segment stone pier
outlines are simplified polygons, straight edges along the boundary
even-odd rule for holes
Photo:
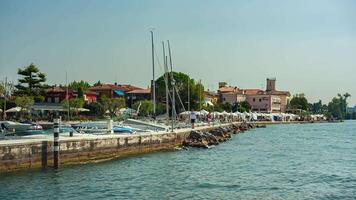
[[[67,165],[82,164],[93,162],[97,162],[120,158],[127,156],[163,150],[172,150],[177,146],[181,145],[185,139],[190,133],[192,129],[181,129],[174,132],[145,133],[134,135],[120,135],[116,134],[100,135],[94,135],[67,137],[60,137],[60,161],[59,168]],[[44,169],[53,167],[53,139],[38,139],[24,139],[4,140],[0,141],[0,174],[16,171],[30,169]],[[198,127],[194,130],[207,131],[219,127],[227,126],[231,124],[216,126]]]

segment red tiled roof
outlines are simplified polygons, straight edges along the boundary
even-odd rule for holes
[[[89,88],[89,90],[93,91],[108,90],[120,90],[125,92],[139,89],[143,89],[135,86],[129,85],[123,85],[107,84],[103,84],[99,86],[94,86]]]
[[[204,91],[204,95],[207,96],[213,97],[217,97],[219,95],[215,92],[211,91]]]
[[[127,94],[150,94],[151,93],[151,89],[149,88],[145,88],[147,89],[137,89],[127,92]]]
[[[220,90],[219,91],[220,93],[233,92],[237,89],[233,87],[222,87],[218,89]]]
[[[253,95],[257,94],[261,92],[263,92],[263,90],[259,89],[243,89],[243,93],[246,95]]]

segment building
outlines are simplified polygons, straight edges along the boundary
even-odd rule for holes
[[[227,86],[227,84],[225,84],[219,83],[218,95],[218,99],[220,103],[228,103],[232,105],[236,104],[234,103],[245,101],[246,98],[244,94],[243,95],[243,91],[236,87]]]
[[[290,94],[288,91],[280,91],[276,90],[276,79],[274,78],[267,78],[266,86],[266,90],[265,91],[257,89],[255,89],[245,90],[246,99],[249,104],[250,104],[251,108],[252,111],[263,112],[271,113],[272,112],[285,112],[289,100]]]
[[[127,92],[126,93],[126,105],[127,105],[132,108],[133,105],[138,101],[146,100],[150,100],[151,98],[151,88],[146,88],[148,89],[137,89]]]
[[[269,113],[274,112],[285,112],[289,100],[290,94],[288,91],[280,91],[276,90],[276,78],[267,78],[266,86],[266,90],[258,89],[243,89],[236,87],[227,86],[227,83],[221,81],[219,84],[218,94],[220,103],[228,103],[232,105],[239,102],[246,101],[250,104],[252,111],[261,112],[265,112]]]
[[[204,91],[204,104],[207,105],[215,105],[218,101],[218,97],[219,97],[217,93],[212,91],[207,90],[209,91]]]
[[[141,89],[143,89],[138,87],[130,85],[123,85],[115,83],[116,84],[102,84],[97,86],[93,86],[88,89],[89,91],[97,93],[99,96],[104,95],[108,97],[108,98],[112,98],[125,97],[125,93],[134,90]]]
[[[46,90],[45,95],[45,102],[48,103],[61,103],[63,100],[68,99],[75,98],[76,96],[73,90],[68,90],[68,94],[65,88],[64,90],[62,87],[54,86]]]
[[[45,97],[45,102],[48,103],[60,103],[65,100],[68,99],[76,98],[79,96],[78,95],[77,91],[69,89],[68,90],[68,91],[64,88],[56,86],[54,86],[46,90]],[[98,101],[97,100],[97,93],[89,91],[88,91],[83,94],[84,100],[86,103],[90,103]]]

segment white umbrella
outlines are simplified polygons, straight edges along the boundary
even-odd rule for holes
[[[79,112],[89,112],[91,110],[84,108],[77,108],[76,110]]]
[[[200,114],[203,115],[207,115],[209,112],[203,109],[203,110],[200,111]]]
[[[214,116],[217,116],[222,115],[220,112],[214,111],[216,112],[212,112],[213,117]]]
[[[23,109],[20,107],[15,107],[11,108],[5,111],[5,113],[12,113],[19,112]]]
[[[228,115],[229,114],[225,111],[224,111],[220,114],[224,115]]]
[[[180,115],[190,115],[190,111],[185,111],[180,113],[178,114]]]

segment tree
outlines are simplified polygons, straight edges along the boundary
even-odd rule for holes
[[[139,101],[135,103],[133,107],[137,110],[139,115],[144,116],[149,116],[149,115],[153,114],[153,105],[152,101],[148,100],[143,100],[145,101]]]
[[[324,105],[320,99],[318,102],[312,103],[309,104],[309,111],[314,114],[326,114],[328,111],[328,107],[325,103]]]
[[[19,96],[15,98],[15,102],[16,106],[21,107],[20,114],[21,114],[21,118],[22,118],[25,112],[30,113],[31,108],[34,103],[34,99],[32,97],[24,96]]]
[[[342,95],[340,94],[338,94],[336,98],[335,96],[330,103],[329,101],[328,108],[328,112],[329,112],[331,117],[334,118],[341,120],[345,119],[347,106],[347,100],[351,95],[348,93],[346,93]]]
[[[103,106],[98,102],[92,102],[92,103],[84,105],[84,108],[89,109],[89,112],[85,114],[87,114],[93,116],[103,116],[105,113],[104,109],[103,111]]]
[[[62,105],[67,111],[68,109],[72,112],[73,112],[77,115],[78,115],[80,107],[81,108],[83,108],[84,104],[85,103],[83,99],[79,98],[73,98],[75,99],[63,100]]]
[[[38,68],[33,64],[31,62],[31,64],[23,69],[18,69],[18,75],[22,76],[23,77],[18,79],[19,84],[17,85],[16,86],[17,90],[17,94],[21,95],[34,96],[38,96],[43,94],[44,90],[44,88],[42,84],[46,81],[46,76],[44,73],[40,72]]]
[[[246,101],[241,101],[243,102],[238,102],[233,105],[232,110],[234,112],[238,111],[239,112],[249,112],[251,108],[250,104]]]
[[[101,86],[102,84],[100,81],[100,80],[93,85],[94,86]]]
[[[224,103],[218,103],[214,106],[214,110],[220,112],[224,111],[229,112],[233,111],[232,110],[232,105],[230,103],[226,102]]]
[[[173,72],[174,82],[175,80],[176,95],[176,109],[177,113],[181,112],[183,109],[182,103],[187,110],[188,108],[188,87],[190,94],[190,105],[192,109],[198,110],[201,106],[201,105],[204,100],[204,86],[201,84],[196,82],[192,79],[186,74],[179,72]],[[160,77],[156,80],[156,90],[157,98],[160,102],[165,103],[166,99],[166,92],[165,75],[169,76],[168,77],[168,86],[170,90],[170,96],[171,94],[172,82],[171,78],[170,73],[166,73]],[[171,106],[171,99],[168,100]],[[179,98],[177,95],[178,92]]]
[[[101,105],[104,112],[108,111],[111,117],[115,116],[116,114],[120,109],[125,107],[125,99],[123,98],[109,98],[104,95],[100,98],[100,105]]]
[[[295,109],[300,109],[306,111],[308,110],[309,105],[307,100],[304,96],[303,94],[298,94],[296,95],[291,99],[289,103],[290,103],[290,108]]]

